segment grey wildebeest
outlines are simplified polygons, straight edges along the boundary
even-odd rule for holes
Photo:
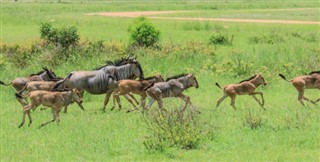
[[[144,109],[145,107],[145,103],[146,93],[144,89],[158,82],[163,82],[164,80],[162,76],[160,75],[155,75],[155,76],[142,79],[143,80],[122,80],[118,81],[118,85],[116,90],[114,92],[113,98],[114,104],[111,110],[113,110],[114,109],[116,104],[115,101],[116,99],[120,110],[121,108],[120,97],[118,96],[123,95],[124,95],[127,100],[132,104],[135,109],[136,107],[136,106],[132,100],[133,98],[138,105],[139,103],[131,93],[140,95],[141,97],[141,105]],[[132,98],[131,100],[129,97],[129,96]]]
[[[43,71],[41,71],[35,74],[32,74],[28,77],[20,77],[15,79],[8,84],[3,83],[5,82],[0,81],[0,84],[7,86],[11,85],[18,91],[20,91],[25,86],[27,82],[34,81],[50,81],[56,79],[57,79],[57,77],[54,72],[50,69],[51,70],[47,69],[49,68],[43,67]]]
[[[51,107],[52,114],[53,118],[51,121],[41,124],[40,128],[41,127],[44,126],[55,121],[58,123],[60,122],[59,114],[61,110],[62,107],[67,105],[73,102],[73,101],[77,102],[79,106],[83,109],[82,104],[81,106],[82,100],[78,91],[61,91],[63,92],[55,91],[50,91],[36,90],[38,91],[34,91],[28,92],[30,93],[25,96],[23,96],[23,98],[30,97],[31,103],[23,108],[23,115],[21,125],[20,123],[19,128],[23,126],[25,122],[25,117],[27,113],[29,120],[29,127],[32,123],[32,120],[30,112],[30,109],[35,109],[41,104],[48,107]]]
[[[109,61],[107,65],[100,67],[93,71],[78,71],[72,72],[62,81],[55,86],[54,89],[59,89],[60,86],[68,85],[70,89],[75,89],[82,93],[82,92],[86,91],[92,94],[97,95],[102,94],[106,94],[104,105],[102,111],[104,112],[109,101],[109,99],[112,93],[117,86],[117,81],[125,79],[133,79],[138,78],[143,79],[143,72],[141,66],[137,60],[130,58],[124,58],[113,62]]]
[[[243,95],[247,94],[252,96],[259,104],[264,110],[266,110],[264,107],[264,100],[263,93],[261,92],[255,92],[255,89],[261,85],[265,85],[267,84],[262,75],[258,74],[257,74],[252,77],[235,84],[230,84],[224,87],[223,90],[224,95],[220,98],[217,102],[216,108],[220,105],[222,101],[228,97],[232,98],[231,99],[231,106],[235,109],[236,109],[235,104],[235,99],[237,95]],[[261,95],[262,101],[261,103],[256,96],[254,96],[258,94]],[[216,85],[217,86],[222,89],[220,85],[217,82]]]
[[[320,90],[320,71],[314,71],[312,72],[311,72],[307,75],[303,75],[296,77],[289,81],[286,79],[284,75],[280,74],[279,75],[280,77],[289,82],[291,82],[298,92],[298,99],[303,106],[305,106],[303,100],[305,100],[314,104],[315,104],[320,101],[320,98],[314,101],[310,100],[304,96],[304,90],[307,89],[316,89]]]
[[[151,107],[155,100],[158,102],[159,109],[161,110],[165,110],[163,107],[163,103],[162,99],[164,98],[173,97],[178,97],[185,101],[185,104],[182,110],[183,111],[185,110],[189,102],[191,104],[189,96],[183,94],[183,91],[188,88],[193,87],[197,88],[200,86],[199,85],[196,78],[193,74],[180,74],[175,76],[167,78],[165,82],[159,82],[145,89],[147,94],[149,97],[149,102],[147,108]]]

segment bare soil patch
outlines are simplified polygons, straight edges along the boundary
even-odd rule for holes
[[[120,17],[131,17],[146,16],[153,19],[158,19],[179,20],[200,21],[217,21],[232,22],[236,22],[257,23],[263,23],[284,24],[316,24],[320,25],[320,21],[309,21],[289,20],[275,20],[255,19],[241,19],[221,18],[203,18],[199,17],[195,18],[185,17],[167,17],[153,16],[155,15],[168,14],[175,13],[188,12],[192,12],[190,11],[144,11],[138,12],[112,12],[92,13],[87,14],[85,15],[95,16],[99,16]],[[290,10],[290,9],[286,9],[286,10]],[[296,10],[294,9],[292,9],[292,10]]]

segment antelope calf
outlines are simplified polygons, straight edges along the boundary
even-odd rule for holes
[[[65,91],[61,92],[57,91],[50,91],[38,90],[36,91],[32,91],[28,94],[22,98],[30,97],[31,103],[23,108],[23,116],[21,124],[20,123],[19,128],[23,126],[25,122],[25,118],[26,114],[28,115],[29,119],[29,127],[32,123],[32,119],[30,113],[30,109],[35,109],[41,104],[48,107],[51,107],[53,118],[52,120],[42,124],[41,124],[40,128],[50,123],[56,121],[58,124],[60,121],[59,114],[63,106],[65,106],[73,102],[73,101],[77,102],[81,109],[84,110],[83,106],[82,105],[82,100],[79,94],[79,92],[75,91]]]
[[[305,100],[314,104],[315,104],[320,101],[320,98],[314,101],[310,100],[304,96],[304,90],[307,89],[316,89],[320,90],[320,71],[314,71],[306,75],[304,75],[296,77],[289,81],[286,79],[284,75],[280,74],[279,75],[280,77],[289,82],[291,82],[298,92],[298,99],[303,106],[305,106],[303,100]]]
[[[115,107],[115,99],[116,99],[120,110],[121,108],[120,97],[118,96],[123,95],[124,95],[127,100],[136,108],[136,106],[133,101],[129,98],[129,96],[133,99],[134,99],[137,104],[139,104],[138,102],[131,93],[140,95],[141,97],[141,105],[144,109],[145,105],[146,93],[144,89],[158,82],[163,82],[164,80],[162,76],[160,75],[155,75],[155,76],[143,79],[144,80],[122,80],[118,81],[118,87],[115,91],[113,96],[114,100],[114,105],[111,110],[113,110]],[[128,112],[130,112],[129,109]]]
[[[261,85],[265,85],[267,84],[262,76],[263,75],[258,74],[248,79],[242,81],[236,84],[232,84],[228,85],[223,88],[224,95],[217,101],[217,103],[216,107],[218,107],[221,103],[222,101],[228,97],[232,98],[231,99],[231,106],[235,109],[236,109],[235,104],[235,99],[237,95],[242,95],[247,94],[252,96],[259,104],[265,111],[266,109],[262,106],[264,106],[264,102],[263,93],[261,92],[255,92],[255,89]],[[262,103],[259,101],[255,95],[257,95],[257,94],[261,95],[262,101]],[[222,89],[221,87],[217,82],[216,84],[217,86]]]

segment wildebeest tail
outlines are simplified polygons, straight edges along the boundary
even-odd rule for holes
[[[221,89],[223,88],[216,82],[215,85]]]
[[[6,84],[2,81],[0,81],[0,84],[3,85],[8,86],[12,84],[12,82],[8,84]]]
[[[18,98],[22,98],[20,99],[25,98],[29,96],[30,96],[30,92],[25,96],[23,96],[17,92],[16,94],[15,92],[15,96]]]
[[[25,85],[21,90],[16,93],[17,95],[18,93],[21,97],[21,95],[28,85],[28,83],[26,84]]]
[[[56,82],[56,84],[52,89],[52,91],[57,91],[61,90],[61,88],[59,89],[60,86],[64,84],[64,83],[67,79],[71,79],[70,78],[73,74],[73,72],[72,72],[68,74],[66,78],[60,81]]]
[[[291,82],[287,80],[283,74],[279,74],[280,77],[289,82]]]
[[[152,83],[143,89],[145,91],[152,87],[155,83],[156,82],[152,82]]]

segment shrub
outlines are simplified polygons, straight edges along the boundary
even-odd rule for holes
[[[193,111],[186,111],[182,112],[179,108],[174,110],[166,111],[167,112],[161,111],[153,111],[149,110],[148,112],[143,112],[143,118],[146,123],[150,131],[151,129],[151,134],[145,138],[143,145],[149,150],[165,151],[169,148],[177,147],[184,149],[194,149],[199,147],[200,142],[205,133],[202,129],[202,124],[200,124],[199,119],[197,115],[197,112]]]
[[[232,38],[228,38],[228,36],[220,34],[213,34],[209,39],[209,44],[212,45],[223,45],[232,44],[233,38],[233,36],[230,37]]]
[[[54,28],[53,29],[52,24],[48,23],[43,23],[40,28],[41,38],[45,40],[49,43],[51,43],[55,46],[57,47],[61,46],[63,49],[64,50],[68,49],[73,46],[77,45],[80,38],[77,32],[78,31],[76,27],[73,26],[61,28],[60,29]]]
[[[130,33],[130,38],[133,44],[135,44],[139,46],[144,47],[154,46],[159,40],[160,35],[160,31],[157,29],[155,27],[149,20],[144,17],[139,17],[135,19],[133,25],[130,26],[128,30]]]
[[[256,44],[272,44],[286,42],[286,40],[284,36],[280,34],[275,32],[276,33],[272,33],[267,35],[263,35],[253,36],[249,38],[249,43]]]

